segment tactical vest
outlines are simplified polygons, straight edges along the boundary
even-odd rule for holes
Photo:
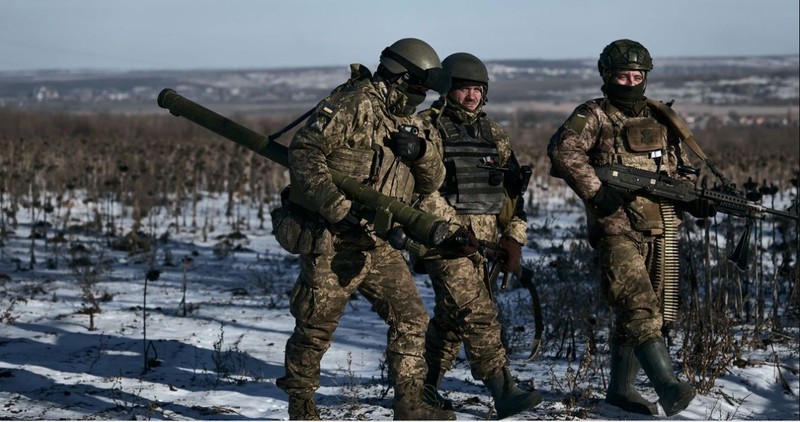
[[[502,177],[490,178],[491,173],[500,171],[487,169],[478,165],[499,165],[499,154],[491,132],[491,127],[486,119],[479,119],[474,126],[456,125],[449,117],[442,115],[439,119],[440,131],[443,139],[446,174],[445,180],[439,192],[459,214],[499,214],[505,200]],[[479,133],[469,134],[468,129],[477,129]]]
[[[667,146],[667,127],[661,124],[654,117],[630,117],[612,107],[607,114],[612,123],[614,139],[614,152],[609,154],[602,154],[595,158],[601,165],[614,163],[654,172],[664,171],[671,175],[674,164],[670,162],[671,158]],[[664,233],[664,213],[660,204],[648,198],[638,197],[633,201],[625,204],[625,209],[634,230],[650,235],[658,236]]]
[[[376,143],[370,150],[351,148],[341,148],[333,151],[327,158],[329,168],[339,171],[361,182],[374,188],[383,194],[407,203],[412,199],[414,184],[414,178],[409,166],[396,158],[390,148]]]

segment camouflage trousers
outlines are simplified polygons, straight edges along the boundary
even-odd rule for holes
[[[462,343],[474,378],[482,381],[496,376],[508,362],[505,350],[501,342],[501,326],[498,320],[498,310],[484,282],[484,269],[482,264],[476,264],[468,258],[424,261],[431,278],[435,294],[434,316],[427,328],[425,346],[425,357],[429,365],[447,370],[451,369]]]
[[[423,355],[425,330],[429,320],[428,315],[407,264],[400,252],[381,241],[376,247],[368,249],[351,244],[335,244],[332,253],[320,255],[301,255],[300,275],[291,293],[290,310],[296,321],[295,329],[286,344],[285,357],[285,375],[275,383],[291,396],[312,397],[320,384],[320,365],[322,357],[331,345],[333,334],[352,294],[357,290],[371,303],[378,314],[388,325],[386,353],[390,378],[394,380],[395,394],[413,389],[420,389],[426,373],[426,367]]]
[[[649,265],[652,261],[653,241],[639,242],[625,236],[608,236],[600,239],[597,246],[601,270],[601,291],[605,296],[607,302],[614,312],[615,317],[611,338],[616,344],[634,347],[650,339],[660,337],[663,323],[663,317],[660,308],[660,296],[654,289],[650,276]]]

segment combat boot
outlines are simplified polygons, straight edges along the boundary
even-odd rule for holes
[[[658,415],[658,410],[656,404],[645,399],[635,388],[635,381],[640,368],[639,362],[634,355],[632,347],[622,346],[612,343],[611,346],[611,358],[610,379],[606,395],[605,402],[629,412],[647,415]]]
[[[445,372],[441,367],[429,366],[422,392],[423,398],[430,405],[446,410],[454,410],[452,402],[441,395],[438,390],[442,379]]]
[[[656,338],[645,342],[634,349],[635,354],[644,370],[654,387],[659,397],[659,401],[667,416],[672,416],[686,409],[697,393],[690,383],[679,381],[675,375],[669,353],[662,339]]]
[[[312,397],[291,396],[290,394],[288,410],[290,420],[320,420],[320,415],[317,407]]]
[[[504,367],[502,371],[494,377],[484,381],[484,383],[494,399],[494,406],[498,416],[501,419],[514,415],[526,410],[534,407],[543,401],[541,394],[535,391],[525,391],[519,388],[515,383],[507,367]]]
[[[415,388],[399,389],[395,386],[395,397],[393,405],[394,416],[394,420],[456,420],[455,413],[451,410],[444,409],[427,403],[423,397],[423,389],[418,386]]]

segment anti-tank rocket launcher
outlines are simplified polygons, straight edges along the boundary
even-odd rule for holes
[[[370,215],[361,217],[370,219],[374,224],[376,235],[385,236],[395,224],[401,225],[410,238],[429,247],[434,247],[440,244],[449,233],[447,222],[432,215],[416,209],[396,199],[389,197],[349,176],[337,171],[330,170],[333,183],[351,200],[367,209]],[[288,148],[274,141],[275,136],[264,136],[182,96],[168,88],[161,91],[157,101],[159,106],[169,110],[171,114],[185,118],[221,136],[245,147],[283,166],[288,168]]]

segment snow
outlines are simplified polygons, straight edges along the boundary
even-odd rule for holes
[[[287,395],[275,386],[275,379],[283,375],[284,344],[294,328],[287,297],[297,273],[297,258],[282,251],[270,233],[269,220],[261,228],[254,211],[240,213],[250,220],[236,221],[212,214],[215,230],[208,232],[181,224],[166,210],[150,212],[142,227],[152,250],[133,253],[111,249],[109,245],[131,230],[130,212],[114,205],[114,238],[87,227],[99,211],[94,203],[76,200],[68,216],[61,210],[50,216],[47,240],[30,236],[41,215],[29,208],[18,211],[16,228],[8,218],[1,221],[8,235],[0,241],[0,419],[37,420],[125,419],[130,420],[287,420]],[[365,299],[354,297],[341,321],[332,346],[322,361],[322,384],[315,397],[324,419],[390,420],[392,391],[387,386],[383,352],[386,328]],[[733,366],[721,376],[709,395],[698,395],[687,410],[671,419],[706,420],[796,420],[800,418],[797,333],[792,341],[752,352],[749,365]],[[580,376],[578,364],[546,347],[530,362],[524,349],[512,354],[511,372],[524,384],[532,384],[546,399],[538,408],[517,416],[521,419],[643,419],[603,404],[604,391],[596,376]],[[458,420],[495,419],[487,390],[472,378],[463,355],[441,384],[444,396],[455,401]],[[530,220],[532,227],[575,225],[581,210],[560,195]],[[415,277],[429,312],[433,309],[433,293],[426,275]],[[501,291],[498,296],[508,305],[529,300],[523,290]],[[97,299],[100,311],[91,317],[85,313],[87,288]],[[224,210],[223,200],[206,193],[207,210]],[[647,398],[657,399],[642,373],[636,384]],[[68,243],[52,242],[58,227],[74,227],[65,234]],[[71,268],[68,263],[81,256],[89,258],[89,266]],[[572,382],[587,395],[571,403]],[[526,260],[539,260],[543,252],[525,248]],[[550,245],[559,240],[542,236],[535,241]],[[245,209],[253,205],[242,202],[238,206]],[[607,353],[596,365],[607,362]]]

